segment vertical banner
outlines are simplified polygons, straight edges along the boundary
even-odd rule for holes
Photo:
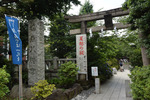
[[[19,22],[17,18],[5,16],[7,28],[9,35],[10,44],[11,48],[12,56],[13,64],[16,64],[21,65],[22,63],[22,42],[20,38],[19,31]]]
[[[76,51],[77,65],[79,68],[79,73],[83,74],[87,74],[87,38],[86,34],[81,34],[83,35],[76,35]]]

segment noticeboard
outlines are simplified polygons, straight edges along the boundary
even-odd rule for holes
[[[94,66],[96,67],[91,67],[92,76],[98,76],[98,67]]]

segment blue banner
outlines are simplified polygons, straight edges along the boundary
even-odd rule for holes
[[[22,63],[22,42],[20,38],[19,31],[19,23],[18,19],[13,17],[5,16],[7,28],[9,34],[10,46],[11,46],[12,58],[13,64],[16,64],[21,65]]]

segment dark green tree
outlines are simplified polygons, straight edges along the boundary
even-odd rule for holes
[[[85,2],[83,6],[82,6],[80,10],[79,15],[86,14],[93,13],[93,5],[88,1],[90,0],[86,1]]]
[[[150,41],[149,43],[150,37],[150,22],[149,24],[150,18],[150,1],[148,0],[125,0],[127,1],[123,4],[123,8],[128,9],[129,9],[130,13],[129,14],[129,18],[128,16],[127,21],[130,25],[131,23],[131,30],[135,30],[138,29],[138,33],[141,39],[142,47],[141,49],[143,53],[142,53],[143,55],[146,51],[147,53],[147,55],[143,56],[143,65],[149,65],[150,63],[150,59],[148,57],[150,54]]]
[[[89,0],[87,0],[87,2],[86,0],[84,4],[81,8],[79,14],[80,15],[88,14],[93,13],[93,6],[90,2]],[[90,27],[95,26],[96,21],[90,21],[92,22],[87,22],[87,27]]]
[[[6,0],[1,0],[3,1],[0,1],[0,28],[0,33],[2,33],[2,35],[7,34],[7,31],[5,21],[4,14],[5,14],[18,17],[19,18],[21,23],[20,22],[21,37],[23,44],[24,49],[27,45],[28,39],[27,40],[28,30],[28,20],[31,20],[36,18],[43,19],[43,17],[46,17],[50,19],[51,20],[60,12],[66,11],[65,10],[70,8],[70,4],[72,3],[77,5],[77,4],[81,3],[77,0],[7,0],[9,2],[6,2],[4,1]],[[0,60],[2,62],[4,62],[5,58],[4,60]],[[2,63],[2,65],[6,64],[7,63]],[[5,2],[5,4],[3,4],[4,2]],[[12,73],[11,76],[13,76]],[[12,70],[11,72],[13,72]],[[13,82],[12,80],[11,82]]]
[[[51,56],[56,56],[60,58],[73,57],[75,57],[75,36],[69,35],[70,26],[68,22],[64,19],[64,14],[60,13],[62,14],[57,15],[53,21],[51,21],[50,28],[49,42],[50,52],[53,55]]]
[[[71,26],[64,18],[65,14],[61,13],[60,13],[56,16],[55,17],[53,21],[51,21],[50,34],[50,39],[49,37],[50,43],[50,54],[51,52],[53,56],[62,57],[75,57],[76,53],[75,54],[76,50],[76,45],[75,47],[76,40],[74,35],[69,35],[69,30],[71,29],[75,29],[80,27],[80,24],[79,23],[75,24],[71,24]],[[83,14],[81,13],[82,11],[84,15],[85,13],[85,7],[90,8],[88,12],[88,13],[93,12],[93,7],[89,2],[88,0],[82,7],[80,11],[80,14]],[[94,22],[95,23],[91,22],[90,22],[89,21],[88,26],[92,26],[96,23]],[[63,11],[66,12],[68,11]]]
[[[76,5],[80,4],[81,3],[77,0],[26,0],[28,1],[24,0],[19,0],[21,1],[17,2],[17,8],[19,12],[19,16],[20,14],[23,18],[32,19],[37,18],[41,19],[44,15],[45,16],[49,18],[52,18],[57,14],[61,12],[63,12],[70,8],[70,4],[72,3]]]
[[[125,58],[129,59],[129,61],[133,67],[138,66],[142,66],[142,60],[141,51],[139,43],[138,35],[137,35],[136,31],[127,31],[126,34],[121,37],[117,40],[119,42],[116,42],[117,47],[118,51],[117,54],[117,58],[121,59],[122,58],[120,57]]]

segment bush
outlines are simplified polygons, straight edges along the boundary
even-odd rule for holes
[[[103,82],[104,82],[112,76],[112,70],[108,64],[106,62],[106,64],[99,66],[98,71],[99,69],[98,75],[99,73],[99,77],[102,83]]]
[[[132,69],[131,75],[129,75],[131,79],[131,80],[133,83],[131,84],[132,94],[134,99],[137,100],[150,100],[150,66],[144,66],[142,67],[135,67],[133,71]]]
[[[76,71],[78,71],[78,67],[76,67],[76,64],[75,64],[70,61],[71,62],[67,62],[61,65],[59,70],[58,71],[58,75],[60,79],[60,83],[61,87],[65,88],[69,88],[67,87],[73,85],[73,84],[76,80],[76,76],[78,72]]]
[[[1,98],[6,95],[7,92],[8,94],[9,90],[9,89],[6,84],[9,82],[8,76],[9,77],[11,76],[6,72],[5,67],[6,69],[6,65],[4,65],[3,68],[0,68],[0,98]]]
[[[45,80],[39,80],[36,84],[35,82],[35,86],[31,87],[31,89],[32,93],[36,96],[31,99],[35,99],[34,98],[37,100],[37,99],[42,100],[50,95],[51,95],[53,90],[56,89],[55,85],[53,84],[47,84],[49,83]]]
[[[118,70],[119,68],[119,64],[117,59],[115,58],[113,58],[108,61],[107,62],[110,67],[111,65],[111,68],[116,68]]]
[[[0,68],[4,67],[2,66],[4,65],[8,66],[5,68],[6,72],[10,74],[11,77],[9,77],[9,83],[7,85],[9,88],[10,90],[14,85],[15,83],[16,85],[15,75],[15,71],[14,70],[15,66],[16,65],[12,64],[12,61],[8,61],[5,57],[0,55]]]

